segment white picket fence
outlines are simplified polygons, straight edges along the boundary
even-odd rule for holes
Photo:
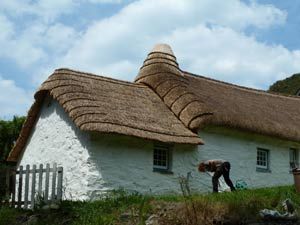
[[[45,169],[41,163],[38,169],[36,165],[34,165],[30,169],[30,165],[26,165],[25,169],[21,165],[18,170],[13,172],[12,179],[15,183],[13,184],[14,188],[12,190],[11,199],[10,203],[12,207],[22,208],[29,209],[27,208],[33,209],[35,204],[42,201],[45,204],[50,204],[54,202],[60,201],[62,199],[63,177],[63,167],[57,167],[57,163],[54,163],[52,168],[50,168],[50,164],[46,164],[46,168]]]

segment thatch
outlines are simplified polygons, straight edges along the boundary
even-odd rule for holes
[[[147,85],[158,94],[165,103],[182,122],[191,130],[198,130],[202,127],[208,124],[241,129],[261,134],[274,136],[294,141],[300,141],[300,97],[286,96],[278,94],[274,94],[230,84],[181,71],[171,49],[168,45],[158,45],[150,53],[144,63],[136,79],[136,83],[143,83]]]
[[[239,86],[211,79],[205,77],[184,72],[185,77],[189,80],[190,83],[189,90],[195,94],[199,100],[203,101],[205,105],[214,109],[214,115],[209,124],[241,129],[261,134],[273,136],[293,141],[300,142],[300,97],[277,94]]]
[[[17,160],[25,145],[37,118],[44,98],[48,94],[58,101],[59,103],[74,122],[77,127],[84,131],[93,131],[105,133],[113,133],[133,136],[168,143],[199,144],[203,143],[199,137],[184,126],[152,90],[142,84],[136,84],[112,79],[85,73],[74,71],[67,69],[59,69],[54,72],[42,85],[35,95],[35,102],[31,108],[19,138],[14,148],[10,154],[8,160],[13,161]]]
[[[169,46],[165,45],[157,45],[150,53],[141,68],[135,82],[145,84],[157,93],[164,102],[183,123],[187,127],[192,130],[195,130],[209,121],[213,111],[207,107],[202,100],[197,97],[193,92],[189,90],[190,82],[184,75],[179,68],[175,57]]]

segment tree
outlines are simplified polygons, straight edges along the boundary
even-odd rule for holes
[[[296,95],[297,93],[300,89],[300,73],[296,74],[295,74],[283,80],[280,80],[276,82],[270,86],[269,91],[274,92],[282,93],[292,95]]]
[[[6,159],[9,153],[16,141],[18,137],[26,117],[22,117],[14,116],[12,120],[7,121],[3,120],[0,120],[0,161],[2,161]]]

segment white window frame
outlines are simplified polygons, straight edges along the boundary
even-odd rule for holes
[[[258,148],[257,149],[256,166],[257,169],[268,170],[269,170],[270,158],[270,151],[268,149]],[[261,164],[266,164],[264,165]],[[260,162],[262,163],[259,163]]]
[[[155,144],[153,150],[153,170],[156,171],[170,171],[171,167],[171,147],[168,145],[159,144]],[[166,157],[163,157],[164,156]]]
[[[299,154],[298,149],[294,148],[290,148],[289,151],[289,159],[290,169],[293,169],[293,165],[295,165],[295,167],[299,167]]]

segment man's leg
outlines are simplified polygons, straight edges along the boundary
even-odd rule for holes
[[[230,187],[231,191],[235,191],[235,188],[229,176],[230,168],[230,163],[226,162],[225,163],[224,162],[222,166],[223,172],[223,176],[226,183],[226,184]]]
[[[217,169],[212,178],[213,189],[213,193],[214,192],[218,193],[218,184],[219,184],[218,180],[222,174],[222,170],[221,169]]]

